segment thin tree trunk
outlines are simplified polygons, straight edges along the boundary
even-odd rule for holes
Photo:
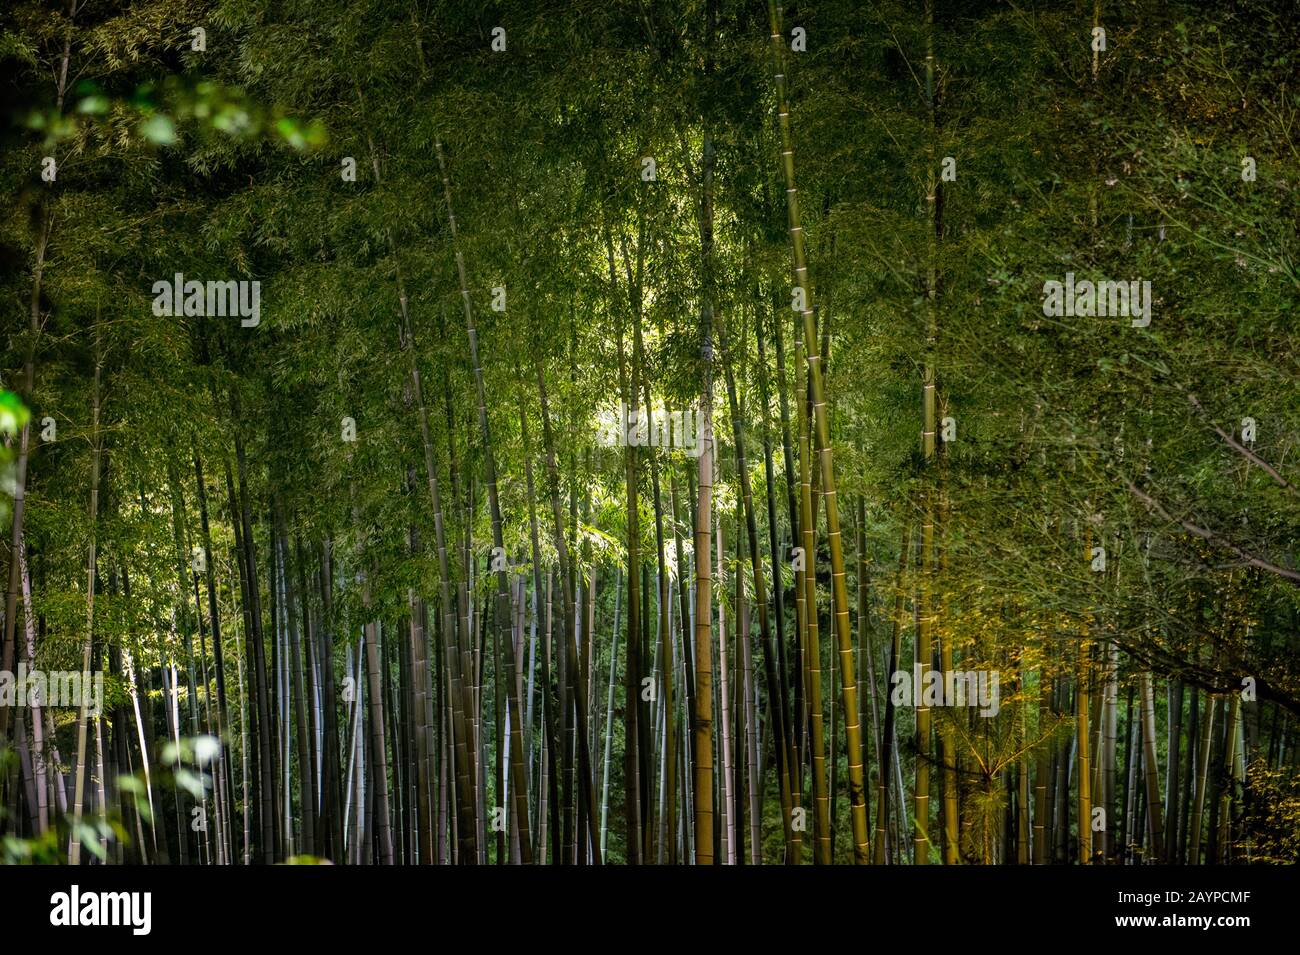
[[[1035,774],[1035,800],[1033,830],[1033,864],[1046,865],[1049,861],[1049,823],[1051,807],[1049,796],[1049,783],[1051,776],[1052,747],[1050,741],[1045,741],[1038,750]],[[1051,715],[1051,690],[1052,682],[1045,667],[1039,667],[1039,695],[1037,713],[1038,736],[1045,737],[1044,725]]]
[[[831,865],[830,805],[827,782],[819,623],[816,594],[816,519],[814,511],[811,466],[810,410],[806,398],[807,390],[801,383],[796,389],[799,423],[800,525],[802,533],[801,543],[805,564],[801,577],[803,592],[803,617],[801,649],[807,716],[799,714],[801,720],[806,719],[810,730],[812,785],[814,804],[814,858],[818,865]],[[801,355],[802,345],[796,342],[796,355]]]
[[[804,290],[803,322],[806,357],[812,389],[816,444],[820,458],[822,485],[826,503],[827,536],[830,547],[834,617],[842,681],[842,697],[848,757],[848,780],[855,859],[857,865],[870,862],[869,840],[859,726],[846,581],[829,429],[807,263],[795,181],[791,129],[784,71],[784,52],[775,0],[769,0],[769,14],[777,70],[776,81],[783,163],[787,188],[788,217],[793,248],[795,284]]]
[[[552,508],[554,540],[561,572],[563,599],[565,656],[577,660],[576,629],[576,612],[573,585],[575,570],[571,561],[564,531],[555,454],[555,449],[544,377],[540,363],[536,367],[543,427],[543,441]],[[581,680],[575,681],[576,697],[573,701],[577,724],[578,750],[578,788],[581,799],[586,799],[588,830],[593,865],[600,865],[604,851],[595,851],[601,840],[600,824],[596,817],[594,779],[588,743],[587,715],[588,711],[586,686]]]
[[[728,649],[725,604],[720,601],[718,609],[719,691],[721,730],[720,748],[722,767],[719,798],[726,851],[726,865],[736,864],[736,822],[732,810],[735,779],[733,774],[732,745],[731,699],[728,660],[729,656]],[[719,590],[725,591],[723,564],[724,546],[724,522],[721,518],[716,522],[715,529],[717,541],[717,578]],[[714,450],[716,468],[716,447],[715,443]]]
[[[307,855],[316,855],[314,780],[310,747],[312,738],[309,728],[309,701],[306,689],[297,602],[305,599],[305,594],[295,593],[294,577],[289,570],[289,550],[288,537],[282,506],[277,502],[279,509],[280,543],[286,600],[285,613],[288,628],[292,690],[296,703],[294,709],[299,777],[299,811],[301,826],[301,852]]]
[[[19,562],[11,557],[19,553],[24,531],[25,504],[31,428],[30,419],[21,428],[18,453],[14,474],[13,507],[11,517],[11,556],[5,608],[3,645],[0,649],[0,668],[12,672],[15,658],[17,605],[20,577]],[[29,301],[29,340],[26,348],[23,376],[23,398],[30,407],[35,389],[35,354],[37,341],[41,328],[41,302],[48,245],[52,229],[53,213],[44,207],[40,214],[40,226],[36,243],[31,295]],[[76,9],[76,0],[68,0],[66,33],[56,81],[56,110],[62,115],[67,87],[73,25]],[[0,746],[6,740],[9,726],[9,708],[0,706]]]
[[[1183,701],[1183,682],[1175,677],[1171,677],[1168,686],[1167,728],[1168,732],[1166,802],[1165,823],[1168,834],[1165,847],[1165,862],[1174,863],[1178,847],[1178,830],[1180,813],[1179,784],[1181,779],[1180,768],[1180,757]]]
[[[881,756],[879,766],[877,824],[875,835],[874,863],[882,865],[888,861],[887,850],[889,823],[891,760],[894,755],[894,743],[896,711],[892,693],[887,692],[886,697]],[[893,612],[891,616],[891,637],[886,686],[891,686],[902,654],[901,638],[904,612],[904,581],[911,542],[911,529],[905,527],[900,542],[898,567],[895,580]],[[901,792],[897,811],[901,815],[906,814]]]
[[[619,608],[618,601],[621,596],[622,589],[620,581],[616,586],[615,617],[611,653],[604,737],[604,747],[600,825],[600,848],[602,856],[606,852],[609,779],[613,720],[616,665],[618,649],[619,619]]]
[[[249,651],[249,690],[252,697],[258,736],[258,751],[257,774],[261,794],[256,806],[261,824],[261,851],[263,864],[273,863],[277,854],[277,818],[274,768],[275,764],[270,699],[262,626],[260,591],[256,570],[256,548],[253,538],[246,477],[247,468],[242,439],[238,427],[235,432],[236,455],[239,474],[239,509],[235,511],[233,482],[230,487],[232,516],[237,513],[236,544],[241,554],[241,578],[244,583],[246,618],[246,644]],[[239,422],[238,403],[234,398],[233,418]],[[227,480],[232,481],[228,470]]]
[[[343,808],[343,769],[341,760],[335,673],[334,669],[332,548],[330,538],[326,535],[321,542],[319,577],[322,605],[322,625],[320,629],[321,681],[325,757],[322,769],[322,798],[321,802],[322,826],[329,834],[331,852],[329,858],[342,862],[345,858],[344,828],[346,823],[346,814]]]
[[[36,799],[35,809],[38,834],[42,834],[49,828],[49,785],[45,739],[43,702],[39,696],[32,701],[33,768]],[[37,668],[35,622],[31,600],[31,585],[26,552],[26,539],[24,534],[17,540],[17,563],[20,569],[22,598],[25,623],[25,638],[26,656],[29,667],[33,669]],[[152,787],[147,785],[147,793],[152,809]],[[146,761],[146,779],[148,782],[148,770]]]
[[[496,468],[487,415],[483,376],[478,349],[478,342],[463,256],[458,247],[456,218],[453,211],[450,186],[440,141],[436,142],[435,148],[442,180],[466,321],[477,398],[479,426],[482,438],[493,530],[493,542],[498,554],[504,555],[501,509],[498,494]],[[532,864],[532,848],[528,825],[527,775],[524,765],[522,715],[517,689],[515,653],[512,641],[506,640],[505,678],[510,699],[508,710],[515,810],[519,828],[521,859],[524,864]],[[503,562],[497,573],[496,624],[498,631],[504,628],[508,607],[507,576]]]
[[[365,664],[369,710],[369,745],[372,776],[369,789],[373,794],[374,833],[377,837],[381,864],[391,866],[394,862],[394,849],[388,789],[388,759],[385,741],[385,720],[379,647],[379,623],[371,619],[364,628]],[[363,584],[363,605],[369,609],[371,600],[368,574]]]
[[[767,363],[764,346],[762,311],[761,307],[755,323],[758,354],[757,375],[759,379],[770,555],[775,624],[775,646],[767,621],[767,607],[752,504],[746,507],[747,530],[751,528],[749,547],[755,582],[754,599],[758,610],[775,758],[782,809],[782,822],[787,854],[792,861],[798,857],[797,834],[791,829],[792,811],[801,797],[794,787],[794,758],[793,735],[788,724],[789,706],[784,609],[784,585],[781,573],[782,561],[776,505],[775,478],[768,417],[770,406]],[[781,376],[780,399],[786,439],[784,443],[787,483],[793,482],[785,409],[784,360],[778,357],[778,372]],[[734,407],[732,416],[738,434],[743,434],[743,418]],[[739,467],[742,477],[742,493],[748,495],[747,463]],[[798,527],[793,506],[789,514],[793,527]],[[779,355],[780,329],[778,320],[775,329]],[[744,451],[744,441],[737,439],[737,449]],[[797,588],[801,578],[795,574]],[[729,392],[734,389],[729,378]]]
[[[1092,809],[1089,716],[1089,694],[1091,642],[1086,638],[1086,623],[1085,636],[1078,648],[1078,663],[1075,698],[1078,850],[1080,864],[1090,864],[1092,860],[1092,832],[1091,821]]]
[[[1156,724],[1151,675],[1149,671],[1143,671],[1140,676],[1140,688],[1143,729],[1144,776],[1146,787],[1147,809],[1150,824],[1151,844],[1150,858],[1157,860],[1163,858],[1163,825],[1161,815],[1160,783],[1156,749]]]
[[[82,657],[82,689],[77,726],[77,740],[76,774],[74,790],[73,822],[69,855],[69,864],[79,865],[82,840],[82,824],[87,752],[88,687],[84,685],[90,676],[94,631],[94,604],[96,585],[97,522],[99,507],[101,449],[100,441],[101,387],[103,362],[98,325],[96,325],[95,362],[92,397],[90,499],[88,512],[89,526],[89,539],[87,564],[86,613],[86,628]],[[18,553],[23,541],[19,535],[14,553]]]

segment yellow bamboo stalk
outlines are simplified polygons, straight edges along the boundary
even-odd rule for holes
[[[827,533],[831,556],[833,603],[845,724],[851,818],[855,863],[869,864],[870,853],[862,759],[861,738],[846,579],[828,421],[801,218],[795,181],[791,126],[784,70],[784,48],[775,0],[769,0],[769,17],[774,58],[782,163],[785,172],[789,231],[791,236],[795,284],[804,290],[802,314],[806,357],[812,389],[815,430],[826,509]]]

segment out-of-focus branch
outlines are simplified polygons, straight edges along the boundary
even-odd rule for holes
[[[1189,533],[1236,555],[1247,564],[1289,580],[1300,585],[1300,572],[1276,564],[1252,554],[1215,533],[1188,520],[1172,517],[1158,501],[1142,491],[1129,479],[1127,485],[1131,493],[1151,510],[1171,523],[1176,523]]]
[[[1281,487],[1294,497],[1300,498],[1300,491],[1283,477],[1276,469],[1235,439],[1232,434],[1226,432],[1209,417],[1208,413],[1193,393],[1179,388],[1196,411],[1220,437],[1223,441],[1266,473]]]

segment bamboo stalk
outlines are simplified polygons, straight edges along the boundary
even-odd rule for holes
[[[804,290],[803,326],[807,365],[812,389],[816,444],[820,458],[823,492],[825,496],[827,532],[831,558],[833,609],[842,683],[842,698],[848,759],[848,791],[850,802],[855,864],[866,864],[870,861],[869,842],[861,748],[846,581],[829,427],[812,303],[812,299],[795,178],[789,104],[787,100],[783,45],[775,0],[769,0],[769,18],[776,73],[776,83],[783,166],[786,180],[789,227],[792,244],[795,284]]]

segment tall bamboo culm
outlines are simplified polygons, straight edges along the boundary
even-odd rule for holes
[[[795,285],[803,290],[803,331],[812,396],[817,446],[821,465],[821,475],[832,569],[833,603],[846,738],[848,782],[855,864],[870,863],[870,837],[867,818],[860,728],[844,560],[825,395],[823,384],[803,231],[795,179],[792,137],[784,62],[784,44],[775,0],[769,0],[769,16],[774,62],[782,163],[786,180],[788,218],[792,247]]]

